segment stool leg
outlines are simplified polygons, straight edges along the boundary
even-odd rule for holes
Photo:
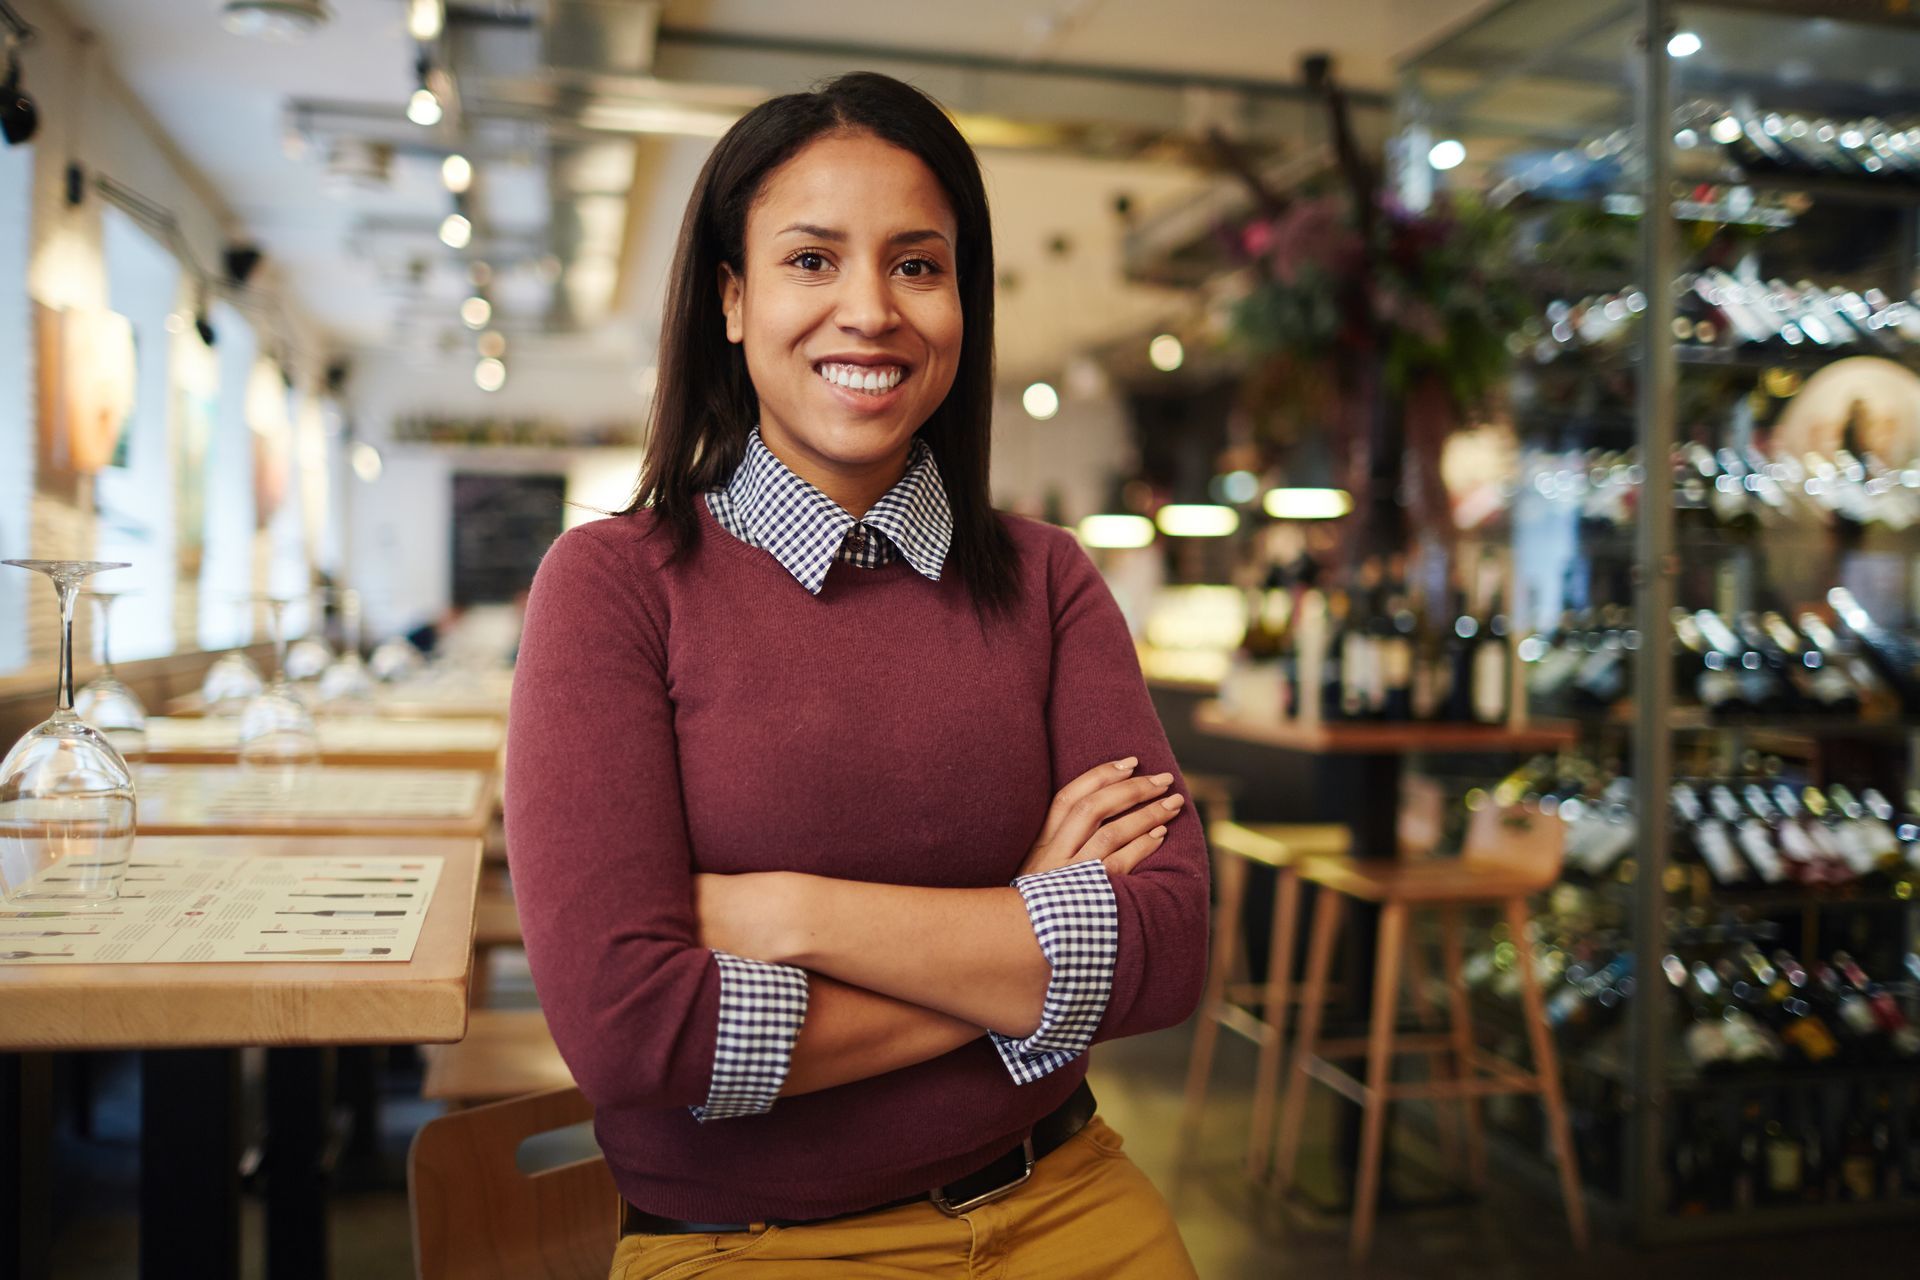
[[[1294,1047],[1293,1062],[1283,1103],[1276,1160],[1276,1179],[1282,1188],[1293,1185],[1309,1083],[1308,1065],[1317,1053],[1324,1014],[1331,961],[1344,909],[1344,898],[1339,894],[1323,887],[1317,890],[1305,984],[1303,992],[1300,1030]]]
[[[1534,1063],[1574,1245],[1584,1250],[1587,1244],[1587,1224],[1568,1118],[1562,1092],[1558,1060],[1534,966],[1533,950],[1525,932],[1528,921],[1525,900],[1513,897],[1506,902],[1506,917],[1516,951],[1515,959],[1521,973],[1523,998]]]
[[[1450,1010],[1450,1027],[1454,1051],[1454,1069],[1457,1078],[1472,1079],[1476,1074],[1472,1064],[1474,1037],[1469,995],[1463,975],[1463,918],[1459,908],[1450,906],[1443,909],[1441,922],[1444,962]],[[1479,1097],[1469,1094],[1460,1098],[1460,1115],[1464,1126],[1469,1184],[1476,1190],[1483,1190],[1487,1180],[1484,1137]]]
[[[1218,901],[1214,917],[1214,941],[1206,992],[1201,1004],[1185,1088],[1185,1099],[1179,1144],[1182,1165],[1191,1152],[1203,1119],[1204,1104],[1220,1028],[1219,1018],[1239,941],[1241,910],[1246,880],[1245,862],[1235,856],[1216,857]]]
[[[1435,1033],[1442,1031],[1446,1025],[1432,996],[1427,951],[1410,920],[1404,955],[1405,974],[1407,994],[1419,1024],[1424,1031]],[[1458,1171],[1461,1159],[1458,1114],[1435,1098],[1435,1128],[1442,1161],[1449,1169]],[[1435,1049],[1426,1054],[1428,1078],[1435,1081],[1451,1079],[1452,1053],[1451,1049]]]
[[[1263,1019],[1266,1025],[1266,1038],[1261,1044],[1257,1064],[1247,1163],[1248,1175],[1262,1181],[1270,1174],[1275,1106],[1279,1092],[1280,1072],[1292,995],[1292,969],[1296,939],[1300,889],[1299,873],[1291,866],[1280,868],[1274,894],[1267,980],[1263,1001]]]
[[[1360,1166],[1354,1201],[1354,1218],[1350,1253],[1355,1262],[1364,1260],[1369,1253],[1377,1204],[1393,1062],[1393,1047],[1402,954],[1408,912],[1404,903],[1389,902],[1381,909],[1368,1042],[1367,1071],[1367,1099],[1364,1109]]]

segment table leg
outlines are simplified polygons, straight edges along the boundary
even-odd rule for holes
[[[266,1275],[271,1280],[325,1280],[328,1274],[327,1194],[328,1182],[325,1159],[331,1108],[331,1052],[319,1049],[289,1048],[268,1050],[267,1083]]]
[[[238,1277],[240,1257],[239,1155],[240,1149],[240,1058],[237,1049],[153,1050],[141,1054],[141,1145],[139,1273],[142,1277]]]
[[[0,1053],[0,1280],[47,1280],[51,1275],[51,1139],[52,1071],[50,1053],[16,1054]]]

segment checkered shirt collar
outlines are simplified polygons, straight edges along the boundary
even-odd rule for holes
[[[915,436],[904,476],[858,521],[825,494],[793,472],[770,451],[756,425],[749,439],[745,455],[723,493],[734,526],[751,543],[769,551],[811,594],[819,595],[829,570],[857,524],[879,531],[918,574],[938,582],[952,538],[952,515],[931,447]]]

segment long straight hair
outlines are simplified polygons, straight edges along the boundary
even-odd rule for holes
[[[866,132],[919,157],[941,183],[957,223],[956,270],[964,333],[953,386],[917,433],[929,445],[944,483],[955,526],[946,569],[957,572],[980,613],[1004,613],[1018,595],[1019,567],[1016,546],[991,505],[989,479],[994,351],[994,266],[988,205],[977,159],[960,132],[932,99],[907,83],[876,73],[858,72],[837,77],[813,91],[775,97],[747,113],[722,136],[702,168],[683,220],[668,284],[645,461],[628,512],[650,507],[674,542],[670,563],[695,548],[702,533],[694,504],[705,491],[725,486],[742,459],[759,409],[742,348],[727,341],[718,282],[722,264],[743,276],[746,218],[769,174],[815,139],[833,133]]]

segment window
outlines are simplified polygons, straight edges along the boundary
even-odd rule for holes
[[[215,304],[210,319],[217,336],[218,391],[206,463],[204,546],[201,564],[198,634],[201,647],[214,651],[245,644],[251,639],[250,611],[237,600],[252,590],[252,562],[256,524],[254,488],[254,435],[246,418],[247,393],[257,357],[257,341],[251,325],[235,307],[223,302]]]
[[[26,147],[0,148],[0,559],[28,557],[31,503],[34,481],[34,449],[29,306],[26,284],[33,168],[33,149]],[[28,664],[27,627],[27,594],[30,589],[47,590],[45,580],[21,570],[0,569],[0,674],[19,670]]]

